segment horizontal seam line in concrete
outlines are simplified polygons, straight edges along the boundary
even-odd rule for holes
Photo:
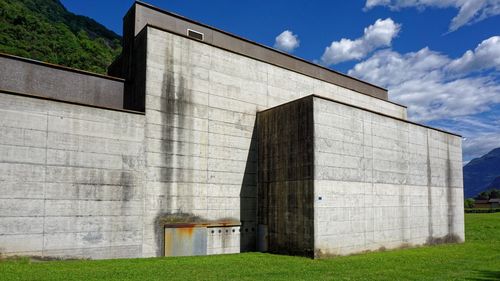
[[[11,95],[22,96],[30,98],[45,100],[50,101],[64,103],[93,108],[105,110],[115,111],[120,112],[133,114],[140,115],[145,115],[145,113],[140,111],[136,111],[118,108],[107,107],[76,102],[72,101],[64,100],[57,99],[45,96],[38,95],[26,93],[21,93],[8,90],[0,89],[0,93],[3,94]]]
[[[253,163],[257,163],[257,160],[253,160],[249,161],[241,159],[242,160],[231,158],[218,157],[208,156],[204,157],[198,156],[195,154],[183,154],[177,153],[161,152],[146,150],[147,153],[154,153],[166,155],[188,156],[194,155],[196,157],[207,159],[220,160],[226,160],[230,159],[231,161],[242,162],[249,163],[247,162]],[[236,149],[244,151],[248,151],[245,149],[234,148]]]
[[[156,123],[147,123],[146,125],[146,129],[148,129],[147,127],[148,125],[152,125],[157,126],[161,128],[169,128],[182,129],[187,131],[205,133],[210,135],[211,134],[223,136],[238,137],[238,138],[247,140],[256,139],[256,137],[247,137],[239,135],[235,135],[219,133],[207,130],[198,129],[194,128],[182,127],[178,127],[166,124]]]
[[[54,252],[70,250],[77,250],[90,251],[93,249],[105,249],[114,248],[129,247],[134,246],[138,247],[142,246],[142,239],[139,240],[141,241],[133,241],[120,243],[117,245],[111,245],[111,244],[100,246],[83,246],[83,245],[79,248],[50,248],[44,247],[43,252],[49,255],[51,251]],[[136,243],[140,243],[141,244],[136,244]],[[112,256],[114,255],[110,255],[108,256]],[[137,239],[132,239],[135,240]]]
[[[183,183],[200,184],[227,184],[225,183],[211,182],[207,180],[201,181],[195,182],[197,181],[178,181],[180,180],[172,181],[163,181],[159,180],[157,181],[153,181],[149,180],[150,182],[165,183]],[[237,181],[240,182],[242,181]]]
[[[176,102],[181,103],[192,104],[198,106],[210,108],[223,111],[226,111],[237,114],[251,116],[256,116],[255,111],[254,113],[250,113],[232,110],[230,109],[221,108],[212,106],[208,104],[208,102],[205,104],[197,102],[187,102],[169,98],[166,98],[162,96],[161,96],[149,94],[146,95],[150,96],[168,101],[169,100],[176,100]],[[213,95],[215,96],[224,98],[237,101],[241,101],[239,100],[223,96]],[[166,112],[155,108],[150,107],[146,107],[147,109],[152,110],[163,112]],[[207,93],[205,94],[209,95],[213,94]],[[200,92],[203,93],[205,92]],[[183,114],[178,114],[181,115]],[[191,115],[186,115],[189,116]]]
[[[92,214],[89,214],[85,215],[49,215],[45,217],[56,218],[95,218],[96,216]],[[140,214],[136,214],[128,215],[130,214],[110,215],[112,214],[100,215],[98,216],[99,218],[104,217],[111,217],[116,218],[120,217],[124,218],[131,217],[143,217],[142,213]],[[0,220],[2,218],[34,218],[32,219],[44,217],[44,215],[35,216],[33,215],[24,215],[22,216],[0,216]]]
[[[95,136],[79,134],[74,134],[65,132],[55,131],[49,130],[48,133],[57,134],[67,135],[71,136],[86,137],[90,138],[108,140],[112,140],[127,143],[131,143],[142,144],[144,140],[129,140],[116,138],[112,138],[99,136]],[[7,126],[0,126],[0,128],[8,128],[26,130],[42,132],[46,132],[48,130],[46,129],[40,130],[38,129],[26,128]],[[35,147],[37,146],[30,146],[28,147],[41,148],[45,148],[45,146]],[[50,149],[54,149],[57,147],[46,147]],[[9,144],[4,144],[7,145],[11,145]]]
[[[118,169],[102,167],[90,166],[82,166],[66,164],[56,164],[52,163],[50,164],[46,164],[42,162],[32,162],[12,161],[0,160],[0,163],[5,164],[25,164],[37,166],[50,167],[59,167],[80,168],[92,168],[100,170],[118,170],[129,171],[133,171],[135,170],[123,169]]]
[[[193,105],[206,107],[208,108],[227,112],[235,114],[244,115],[246,115],[246,117],[255,118],[256,114],[253,114],[247,113],[231,110],[205,105],[197,104]],[[208,113],[208,117],[200,117],[195,115],[181,114],[176,114],[174,115],[191,117],[201,119],[207,119],[211,121],[223,122],[224,123],[233,124],[235,123],[231,122],[224,121],[210,117],[210,113]],[[147,110],[155,111],[161,113],[167,113],[166,111],[153,108],[147,108]],[[244,125],[247,126],[252,126],[250,125]]]
[[[146,153],[150,153],[164,155],[181,156],[185,156],[195,158],[200,158],[210,160],[222,160],[238,162],[247,163],[257,163],[257,160],[250,160],[252,161],[233,159],[235,158],[224,158],[210,157],[206,156],[206,157],[190,154],[171,153],[167,152],[168,153],[160,152],[146,151]]]
[[[14,233],[0,234],[0,237],[5,236],[11,236],[30,235],[43,235],[41,234],[50,235],[65,234],[86,233],[110,233],[114,231],[97,231],[83,230],[81,231],[64,231],[44,232],[36,232],[18,233]],[[138,229],[136,230],[129,230],[115,231],[120,233],[135,232],[139,231],[140,230]],[[141,227],[140,231],[142,231]]]
[[[12,109],[4,108],[0,110],[1,111],[11,112],[14,113],[27,114],[37,116],[47,116],[64,118],[69,119],[79,120],[92,122],[96,122],[108,124],[116,124],[122,126],[124,122],[130,120],[124,120],[116,121],[111,119],[105,119],[101,116],[102,120],[91,119],[74,116],[70,116],[62,115],[65,113],[56,114],[54,109],[41,110],[33,111],[22,109]],[[134,123],[131,127],[142,128],[144,125],[143,118],[140,122],[131,122]],[[62,109],[58,111],[63,111]],[[15,95],[17,94],[12,94]],[[61,102],[64,103],[66,102]],[[74,113],[77,114],[79,113]]]
[[[217,123],[233,125],[235,124],[235,122],[231,122],[215,119],[211,118],[210,116],[206,117],[198,117],[193,115],[179,114],[172,114],[165,111],[154,109],[148,109],[146,110],[154,111],[160,113],[168,114],[169,116],[190,117],[194,119],[204,120],[208,120],[210,122],[217,122]],[[239,126],[250,128],[253,130],[254,126],[254,124],[249,125],[239,124]],[[253,115],[242,113],[243,114],[250,116],[255,117],[255,115]],[[235,111],[231,111],[229,112],[233,112]],[[229,110],[224,110],[227,111]]]
[[[335,139],[323,137],[316,137],[316,139],[324,140],[329,141],[340,142],[349,144],[354,145],[363,146],[363,145],[357,142],[351,142],[339,139]],[[389,150],[396,152],[406,152],[406,151],[402,149],[398,149],[388,148],[383,146],[367,145],[363,147],[380,149]],[[444,150],[440,149],[437,147],[430,147],[433,149],[438,149],[443,152],[447,150]],[[412,144],[410,145],[420,145],[418,144],[410,143]],[[437,158],[439,157],[431,156],[433,158]],[[421,155],[423,154],[413,153],[416,154]],[[447,158],[440,158],[443,159],[449,159]],[[328,152],[326,151],[320,151],[323,152]],[[380,136],[375,136],[378,137]]]
[[[76,202],[81,201],[90,202],[94,202],[98,203],[99,202],[103,203],[120,202],[136,202],[134,203],[142,202],[143,198],[138,198],[130,200],[124,200],[120,199],[114,200],[103,200],[95,199],[91,198],[91,199],[88,198],[84,199],[64,198],[47,198],[44,200],[51,201],[71,201]],[[8,198],[11,199],[19,200],[34,201],[41,201],[45,199],[43,198],[29,199],[25,198]],[[9,200],[7,199],[2,199],[5,200]]]
[[[204,144],[210,147],[228,148],[242,150],[251,152],[255,152],[257,150],[255,149],[242,148],[240,147],[230,146],[211,144],[207,144],[199,142],[187,141],[178,141],[182,143],[199,144]],[[174,139],[156,138],[151,136],[146,136],[146,139],[158,140],[169,141],[173,141]],[[234,136],[220,134],[221,136],[225,136],[234,137]],[[247,140],[251,140],[249,137]],[[214,133],[209,133],[212,134],[216,134]],[[177,139],[175,139],[175,140],[179,140]]]

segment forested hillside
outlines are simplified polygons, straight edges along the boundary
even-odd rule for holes
[[[116,34],[90,18],[76,15],[66,10],[59,0],[0,0],[0,52],[1,52],[81,69],[105,74],[107,67],[121,51],[120,37]]]

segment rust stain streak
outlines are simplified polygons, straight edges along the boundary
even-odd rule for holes
[[[178,228],[178,233],[182,236],[187,236],[191,237],[193,234],[193,232],[194,228],[192,227],[182,227]]]
[[[172,233],[167,233],[166,231],[165,236],[165,247],[164,256],[172,256],[173,248],[172,249],[173,244],[173,240]]]

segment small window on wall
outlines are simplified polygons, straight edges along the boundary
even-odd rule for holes
[[[192,38],[203,41],[204,37],[204,34],[200,32],[194,31],[196,30],[187,29],[187,35]]]

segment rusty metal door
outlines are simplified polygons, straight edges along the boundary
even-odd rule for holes
[[[177,227],[173,228],[171,227],[169,228],[165,228],[165,256],[186,256],[207,255],[207,232],[206,227]]]

